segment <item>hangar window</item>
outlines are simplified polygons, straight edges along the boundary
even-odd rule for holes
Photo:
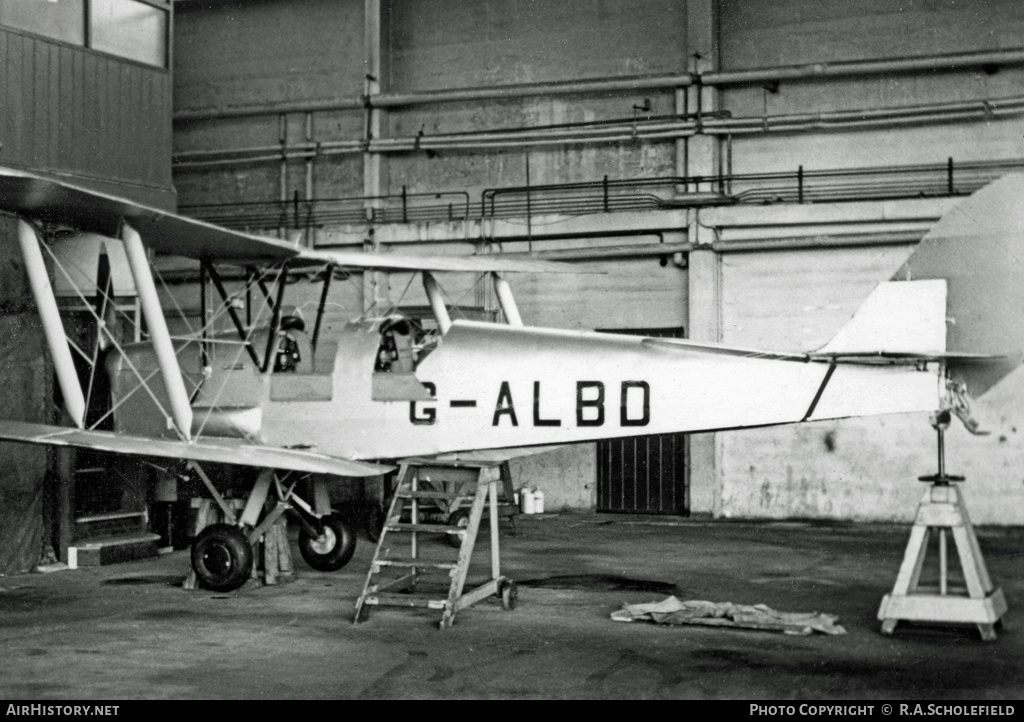
[[[0,25],[74,45],[83,46],[131,60],[162,68],[168,66],[168,45],[170,0],[20,0],[16,2],[4,0],[0,2]]]
[[[0,2],[0,24],[72,44],[83,45],[85,41],[84,6],[85,0],[29,0],[20,2]]]
[[[95,49],[162,68],[166,64],[168,15],[166,11],[137,0],[90,0],[90,46]]]

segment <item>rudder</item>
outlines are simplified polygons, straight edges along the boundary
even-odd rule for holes
[[[980,396],[1018,366],[1024,357],[1024,174],[1011,174],[991,183],[960,203],[942,217],[922,240],[919,246],[897,273],[893,280],[945,279],[947,286],[946,336],[948,354],[985,354],[1003,356],[998,359],[949,359],[947,367],[953,379],[964,382],[971,396]]]

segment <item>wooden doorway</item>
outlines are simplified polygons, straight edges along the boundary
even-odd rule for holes
[[[689,484],[686,454],[687,448],[687,435],[683,433],[661,434],[597,442],[597,512],[676,515],[687,516],[689,512]],[[605,332],[665,338],[685,338],[685,331],[682,327],[645,329],[609,330]]]

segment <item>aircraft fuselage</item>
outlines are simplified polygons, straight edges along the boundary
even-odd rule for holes
[[[313,364],[300,371],[262,373],[234,346],[212,347],[209,372],[193,396],[194,433],[249,436],[275,446],[308,448],[349,459],[380,459],[468,450],[558,444],[627,436],[748,427],[859,415],[935,410],[940,394],[936,367],[835,365],[798,358],[764,358],[754,354],[719,353],[699,346],[671,346],[638,337],[458,321],[413,367],[382,369],[378,359],[383,344],[379,324],[350,324],[332,339],[325,336]],[[169,434],[166,421],[142,392],[135,392],[118,415],[118,428]],[[135,356],[135,365],[146,368],[144,350]],[[122,396],[130,384],[113,384]],[[126,368],[111,369],[124,377]]]

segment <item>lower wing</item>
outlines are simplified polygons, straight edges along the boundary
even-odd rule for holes
[[[375,476],[391,472],[396,467],[337,458],[308,450],[254,445],[239,439],[209,437],[189,442],[129,435],[107,431],[87,430],[17,421],[0,420],[0,440],[50,445],[75,447],[107,452],[202,461],[355,477]]]

